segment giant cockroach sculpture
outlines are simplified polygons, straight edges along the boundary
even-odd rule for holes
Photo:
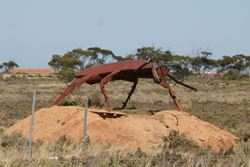
[[[75,75],[75,79],[61,94],[52,105],[59,105],[63,99],[75,89],[79,87],[84,83],[93,84],[100,83],[100,87],[105,99],[106,109],[110,112],[110,104],[108,96],[105,90],[105,86],[109,81],[122,80],[128,81],[134,83],[130,92],[128,96],[121,109],[125,108],[129,100],[135,89],[138,82],[138,78],[151,78],[158,84],[167,89],[168,89],[169,93],[173,100],[178,110],[183,111],[183,110],[178,100],[177,100],[174,92],[165,78],[168,77],[177,83],[190,89],[197,91],[197,89],[191,86],[185,84],[179,81],[169,74],[169,69],[165,66],[160,66],[156,63],[150,60],[149,61],[143,60],[132,60],[128,61],[121,61],[114,63],[95,66],[90,67],[86,69],[80,71]]]

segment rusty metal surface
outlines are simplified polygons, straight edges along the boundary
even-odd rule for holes
[[[82,70],[75,75],[75,79],[70,86],[66,88],[56,100],[52,105],[59,105],[67,95],[71,93],[75,89],[85,83],[92,84],[100,83],[100,87],[103,95],[105,99],[106,109],[110,112],[110,104],[108,96],[105,90],[105,86],[108,82],[118,80],[123,80],[135,83],[134,84],[128,96],[121,109],[125,108],[128,101],[136,88],[137,83],[139,78],[152,78],[155,82],[168,90],[169,94],[173,100],[178,110],[183,111],[181,106],[169,84],[164,78],[167,76],[173,77],[169,73],[168,67],[164,66],[160,66],[150,60],[149,61],[143,60],[131,60],[129,61],[122,61],[114,63],[102,65],[95,66]],[[174,80],[177,83],[181,85],[191,89],[197,91],[196,89],[190,86]]]

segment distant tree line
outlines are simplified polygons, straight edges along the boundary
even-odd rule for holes
[[[116,55],[111,51],[107,49],[102,49],[97,47],[93,47],[85,50],[78,48],[68,52],[63,55],[53,55],[51,59],[48,64],[55,69],[58,73],[59,78],[63,79],[66,81],[71,81],[74,77],[75,72],[88,67],[101,64],[105,64],[113,62],[128,60],[140,59],[144,59],[146,60],[150,59],[162,65],[166,65],[170,70],[174,74],[181,79],[185,76],[192,74],[197,74],[199,75],[206,72],[212,72],[216,74],[224,73],[225,74],[236,74],[239,76],[249,72],[250,68],[250,57],[242,54],[231,56],[223,56],[222,59],[212,59],[212,53],[208,51],[204,50],[197,51],[196,55],[192,56],[187,56],[179,55],[175,54],[168,50],[165,51],[159,48],[149,47],[143,47],[137,49],[136,53],[125,56],[120,56]]]
[[[81,49],[78,48],[68,52],[63,55],[53,55],[51,60],[47,63],[55,69],[58,74],[59,78],[60,78],[66,81],[70,81],[74,78],[74,74],[75,72],[86,68],[94,65],[111,63],[112,62],[124,60],[128,60],[128,57],[123,58],[123,57],[115,55],[112,51],[106,49],[102,49],[97,47],[93,47],[85,50]]]
[[[19,66],[15,61],[9,60],[11,61],[2,62],[4,63],[0,64],[0,70],[1,70],[5,73],[7,73],[12,69],[16,67],[20,67]]]

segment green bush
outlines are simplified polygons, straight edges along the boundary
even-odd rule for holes
[[[71,68],[65,68],[61,70],[58,74],[58,78],[66,82],[69,82],[73,80],[75,76],[75,71]]]
[[[224,77],[223,78],[227,80],[237,80],[241,78],[240,71],[239,70],[231,69],[224,75]]]

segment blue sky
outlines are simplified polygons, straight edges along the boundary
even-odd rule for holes
[[[86,48],[95,46],[109,49],[120,55],[125,55],[136,52],[136,48],[144,46],[153,46],[168,49],[178,54],[192,55],[193,51],[202,48],[211,50],[216,58],[223,55],[245,54],[250,56],[250,0],[244,0],[174,0],[104,0],[40,0],[0,0],[0,62],[8,60],[15,60],[21,67],[47,67],[47,63],[53,54],[62,54],[74,48]]]

